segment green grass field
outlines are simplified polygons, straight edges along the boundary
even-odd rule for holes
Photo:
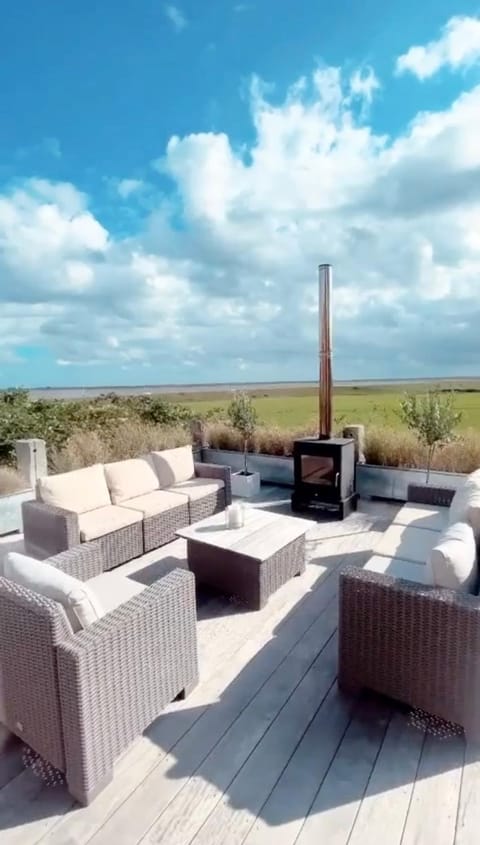
[[[334,390],[334,413],[336,426],[340,427],[344,424],[362,423],[366,425],[385,425],[401,428],[401,423],[398,417],[399,402],[406,391],[420,393],[424,393],[433,387],[432,383],[410,385],[408,384],[389,387],[341,387]],[[300,428],[306,425],[314,424],[317,417],[317,393],[315,389],[306,387],[287,389],[279,387],[265,391],[249,391],[254,400],[261,423],[278,425],[283,428]],[[480,382],[476,383],[468,382],[468,386],[458,382],[447,386],[442,382],[441,390],[455,389],[455,406],[462,414],[460,429],[476,428],[480,430]],[[184,404],[200,413],[215,408],[226,408],[231,398],[231,393],[208,393],[168,395],[168,399]]]

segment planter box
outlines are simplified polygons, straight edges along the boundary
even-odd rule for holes
[[[426,477],[425,470],[385,467],[366,464],[356,466],[356,489],[361,498],[375,497],[403,501],[407,501],[408,485],[424,485]],[[455,473],[431,471],[429,486],[456,489],[464,481],[465,475]]]
[[[23,527],[22,522],[21,506],[22,502],[30,500],[34,498],[34,493],[32,489],[27,490],[8,495],[0,496],[0,536],[17,531],[22,531]]]
[[[232,489],[232,495],[247,498],[257,495],[260,491],[260,473],[251,471],[249,475],[245,475],[241,472],[234,472],[231,477]]]
[[[250,472],[259,472],[262,482],[287,486],[293,486],[294,481],[293,458],[258,454],[248,454],[248,464]],[[208,449],[203,449],[203,458],[204,462],[230,466],[233,472],[242,471],[244,464],[242,452]]]
[[[356,489],[361,498],[375,497],[403,501],[407,500],[408,484],[425,484],[426,470],[392,468],[366,464],[356,464]],[[293,458],[250,453],[248,459],[250,471],[259,472],[262,482],[293,487],[294,479]],[[225,450],[203,449],[203,461],[230,466],[234,472],[243,469],[243,453]],[[456,489],[466,477],[462,474],[432,471],[430,475],[430,486]]]

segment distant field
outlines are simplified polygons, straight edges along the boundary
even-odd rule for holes
[[[337,425],[359,423],[367,425],[386,425],[401,428],[401,424],[397,414],[400,401],[405,391],[423,393],[435,386],[430,382],[425,384],[411,384],[374,387],[339,387],[334,390],[334,417]],[[277,388],[259,391],[248,391],[253,398],[262,423],[292,428],[308,425],[317,419],[317,393],[314,388],[300,387],[291,389]],[[463,413],[460,429],[475,428],[480,430],[480,382],[470,382],[463,384],[459,382],[447,385],[442,381],[441,390],[452,389],[456,392],[455,407]],[[202,412],[215,408],[226,408],[231,398],[231,393],[222,392],[198,393],[187,393],[169,394],[166,398]]]

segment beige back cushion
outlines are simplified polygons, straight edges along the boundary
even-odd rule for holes
[[[53,476],[45,476],[37,480],[37,492],[40,500],[47,504],[65,509],[79,514],[112,504],[105,477],[103,465],[97,464],[89,467]]]
[[[113,504],[117,505],[131,498],[147,494],[159,489],[159,481],[151,460],[147,457],[142,458],[125,460],[105,465],[105,475]]]
[[[74,632],[84,629],[103,616],[104,612],[97,598],[89,588],[87,584],[58,569],[44,561],[39,561],[21,554],[11,552],[7,555],[4,564],[4,576],[11,581],[32,591],[57,602],[63,607]]]
[[[432,583],[437,586],[472,593],[476,590],[477,580],[476,544],[473,530],[471,526],[463,521],[449,525],[439,537],[430,554],[428,563],[431,573]]]
[[[458,488],[451,503],[449,511],[449,522],[452,524],[459,521],[464,522],[468,522],[473,528],[477,543],[480,543],[480,470],[477,470],[469,475],[461,487]]]
[[[161,488],[167,488],[177,483],[189,480],[195,476],[193,453],[191,444],[187,446],[160,451],[151,452],[156,472],[158,476]]]

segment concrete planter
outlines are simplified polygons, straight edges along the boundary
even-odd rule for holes
[[[0,496],[0,536],[18,531],[22,531],[22,523],[21,506],[22,502],[30,500],[34,498],[33,490],[30,489],[12,494]]]
[[[261,478],[259,472],[250,472],[250,474],[246,475],[241,472],[233,472],[231,477],[232,489],[232,494],[239,497],[248,498],[255,496],[260,492],[260,484]]]
[[[366,464],[357,464],[356,473],[356,488],[361,497],[366,498],[375,497],[403,501],[407,500],[408,484],[424,484],[426,476],[425,470],[392,468]],[[248,460],[250,471],[259,472],[262,482],[292,487],[294,482],[293,458],[273,456],[261,454],[249,454]],[[243,455],[239,452],[223,450],[203,449],[203,461],[230,466],[234,472],[243,469]],[[432,471],[430,477],[431,486],[447,487],[456,489],[462,482],[466,475],[453,473]]]

